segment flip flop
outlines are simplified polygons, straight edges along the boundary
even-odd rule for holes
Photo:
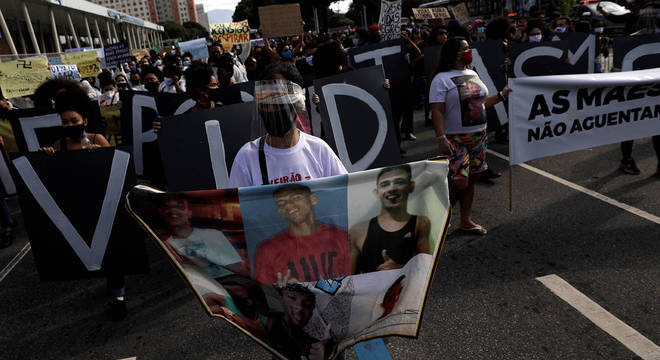
[[[486,235],[487,233],[487,229],[482,226],[477,224],[474,226],[469,228],[461,227],[458,229],[461,231],[469,234],[478,235]]]

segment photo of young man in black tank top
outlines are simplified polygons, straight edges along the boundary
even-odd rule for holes
[[[357,223],[349,231],[351,269],[353,274],[364,273],[401,268],[415,255],[421,253],[429,253],[429,234],[431,225],[428,217],[421,215],[413,215],[409,213],[407,208],[409,195],[414,191],[415,185],[411,178],[411,167],[406,164],[382,169],[378,175],[374,194],[381,202],[380,214],[368,221]]]

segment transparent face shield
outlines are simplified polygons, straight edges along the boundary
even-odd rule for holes
[[[273,137],[283,137],[288,133],[296,128],[296,120],[300,117],[306,117],[305,97],[303,89],[297,84],[287,80],[264,80],[255,82],[255,90],[256,118],[252,123],[252,137],[255,138],[267,134]]]

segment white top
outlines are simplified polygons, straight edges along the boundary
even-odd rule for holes
[[[245,67],[240,63],[236,63],[235,61],[234,68],[234,73],[231,79],[234,83],[239,83],[248,82],[247,73]]]
[[[174,85],[171,78],[164,78],[164,80],[159,86],[161,94],[162,93],[177,93],[176,87]],[[186,85],[185,78],[181,78],[179,81],[179,84],[183,92],[187,91],[186,90]]]
[[[486,129],[486,114],[484,106],[485,100],[488,95],[488,91],[486,87],[480,79],[475,71],[471,70],[450,70],[452,71],[438,73],[433,79],[430,87],[429,100],[430,103],[445,103],[444,125],[446,134],[462,134],[479,132]]]
[[[300,138],[297,144],[290,148],[285,149],[273,148],[264,142],[264,150],[270,184],[281,184],[325,177],[348,173],[339,159],[326,142],[319,138],[299,131]],[[230,174],[229,185],[231,188],[262,185],[262,179],[259,161],[259,153],[258,149],[259,139],[244,144],[235,157]]]
[[[178,254],[192,262],[204,270],[212,277],[219,277],[226,274],[227,270],[223,269],[222,266],[240,263],[242,259],[223,233],[217,230],[213,229],[193,228],[191,234],[186,238],[182,238],[170,237],[167,242]]]

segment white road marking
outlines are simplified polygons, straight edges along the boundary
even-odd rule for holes
[[[599,327],[624,345],[642,359],[647,360],[660,360],[660,347],[638,332],[620,320],[555,274],[545,276],[536,278],[560,298],[566,302]]]
[[[633,214],[660,225],[660,217],[629,205],[618,201],[597,192],[576,184],[547,172],[524,163],[518,164],[517,165],[561,184],[595,198]],[[495,151],[488,149],[487,152],[497,157],[506,161],[509,161],[509,157]]]
[[[28,242],[10,262],[0,273],[0,281],[1,283],[4,279],[13,269],[23,258],[31,249],[31,246],[29,242]]]

